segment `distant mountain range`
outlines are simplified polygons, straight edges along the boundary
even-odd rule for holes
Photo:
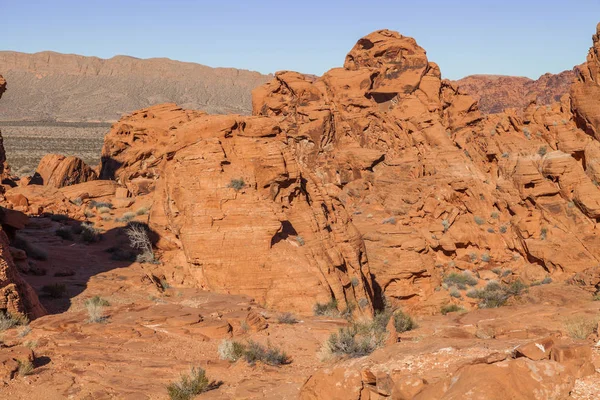
[[[560,100],[561,96],[568,92],[575,76],[574,71],[570,70],[555,74],[546,73],[536,80],[524,77],[493,75],[470,75],[455,82],[463,92],[468,93],[479,101],[479,108],[485,113],[500,113],[506,108],[517,108],[521,109],[527,105],[531,99],[537,99],[538,103],[544,105]]]
[[[46,52],[31,54],[0,50],[0,72],[8,82],[7,90],[0,105],[0,121],[30,120],[67,121],[116,121],[125,113],[159,103],[174,102],[185,108],[199,109],[212,113],[230,113],[249,114],[251,110],[251,90],[269,80],[273,76],[232,68],[213,68],[199,64],[175,61],[163,58],[139,59],[127,56],[117,56],[110,59]]]

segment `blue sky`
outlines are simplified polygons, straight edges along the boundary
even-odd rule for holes
[[[49,50],[108,58],[114,55],[124,54],[142,58],[163,57],[215,66],[243,68],[267,73],[285,69],[320,75],[328,69],[342,65],[345,55],[359,38],[377,29],[387,28],[415,38],[427,51],[429,59],[440,65],[444,77],[454,79],[476,73],[518,75],[535,78],[546,72],[559,72],[584,62],[596,25],[600,20],[600,0],[546,1],[399,0],[341,1],[264,1],[120,0],[0,0],[0,50],[31,52]]]

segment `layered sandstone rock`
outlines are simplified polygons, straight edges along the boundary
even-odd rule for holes
[[[89,181],[97,179],[97,175],[95,171],[84,163],[80,158],[72,156],[67,157],[55,154],[47,154],[41,160],[29,184],[40,184],[59,188]]]
[[[483,286],[490,280],[538,282],[548,276],[564,281],[598,263],[600,256],[595,220],[600,214],[598,143],[576,126],[569,96],[548,107],[532,103],[522,112],[512,111],[483,118],[475,101],[445,80],[415,40],[384,29],[360,39],[347,56],[343,68],[333,69],[317,79],[294,72],[278,72],[273,81],[253,91],[254,117],[212,116],[167,104],[138,111],[114,125],[104,144],[101,178],[114,179],[135,195],[153,193],[155,201],[150,221],[160,237],[160,248],[184,250],[190,273],[200,285],[210,289],[250,294],[267,303],[309,310],[310,304],[333,296],[343,306],[373,302],[380,307],[382,299],[413,311],[436,313],[451,297],[441,286],[445,274],[469,269]],[[457,302],[469,309],[477,305],[463,296]],[[509,271],[499,278],[491,271]]]
[[[45,310],[40,303],[36,294],[29,284],[26,283],[19,274],[11,255],[9,241],[3,228],[0,232],[0,311],[5,313],[22,314],[26,314],[33,318],[41,316],[45,314]],[[0,218],[5,226],[15,228],[20,226],[19,217],[9,210],[5,211],[0,212]],[[0,136],[0,164],[4,164],[5,160],[5,155]],[[5,89],[5,80],[0,76],[0,98]]]
[[[578,125],[589,134],[600,140],[600,34],[600,24],[598,24],[596,31],[592,38],[593,44],[589,51],[586,62],[576,68],[577,76],[577,81],[571,86],[571,96],[573,100],[573,112],[577,119]]]

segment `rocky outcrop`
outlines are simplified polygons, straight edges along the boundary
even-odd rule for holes
[[[540,105],[549,105],[560,100],[563,95],[568,93],[571,85],[575,78],[575,71],[569,70],[556,74],[546,73],[535,80],[525,77],[494,75],[472,75],[453,82],[461,90],[478,101],[480,110],[486,114],[494,114],[501,113],[510,108],[521,110],[533,101]]]
[[[38,317],[45,314],[45,310],[39,302],[37,295],[30,285],[25,282],[20,275],[15,265],[10,252],[10,245],[4,227],[13,229],[14,228],[22,227],[19,216],[14,214],[20,214],[9,210],[0,209],[0,217],[3,227],[0,231],[0,311],[5,313],[20,314],[26,314],[33,318]],[[5,155],[0,136],[0,164],[4,164],[5,160]],[[5,80],[0,76],[0,98],[5,88]]]
[[[95,171],[83,162],[80,158],[72,156],[66,156],[54,154],[47,154],[41,160],[32,178],[29,183],[51,186],[58,188],[77,184],[97,179],[97,175]]]
[[[589,51],[586,62],[576,68],[577,76],[577,80],[571,87],[572,106],[573,114],[576,116],[578,125],[589,134],[600,140],[600,37],[600,24],[598,24],[596,31],[592,38],[593,44]]]
[[[347,56],[343,68],[334,68],[318,79],[289,71],[277,73],[273,81],[253,91],[253,117],[213,116],[168,104],[141,110],[115,124],[106,138],[100,175],[126,186],[133,195],[153,193],[155,201],[149,223],[160,234],[160,248],[184,252],[190,273],[203,288],[250,294],[269,304],[292,305],[303,310],[332,296],[340,302],[341,308],[382,301],[384,295],[388,302],[412,311],[435,313],[450,300],[468,309],[477,305],[465,296],[451,298],[441,280],[450,273],[469,269],[482,287],[489,280],[537,282],[547,278],[566,280],[600,261],[595,220],[600,214],[600,191],[596,186],[598,142],[577,127],[568,95],[549,107],[532,103],[524,110],[483,117],[474,98],[460,92],[451,82],[442,80],[440,71],[414,39],[383,29],[360,39]],[[289,287],[290,278],[304,284]]]

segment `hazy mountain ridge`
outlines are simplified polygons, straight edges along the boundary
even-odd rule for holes
[[[8,51],[0,51],[0,70],[10,83],[0,106],[0,120],[116,121],[124,114],[149,105],[167,102],[175,102],[183,107],[202,110],[212,113],[232,113],[249,114],[251,109],[251,90],[269,80],[273,76],[232,68],[213,68],[199,64],[176,61],[164,58],[142,59],[126,56],[117,56],[107,59],[49,52],[30,54]]]

